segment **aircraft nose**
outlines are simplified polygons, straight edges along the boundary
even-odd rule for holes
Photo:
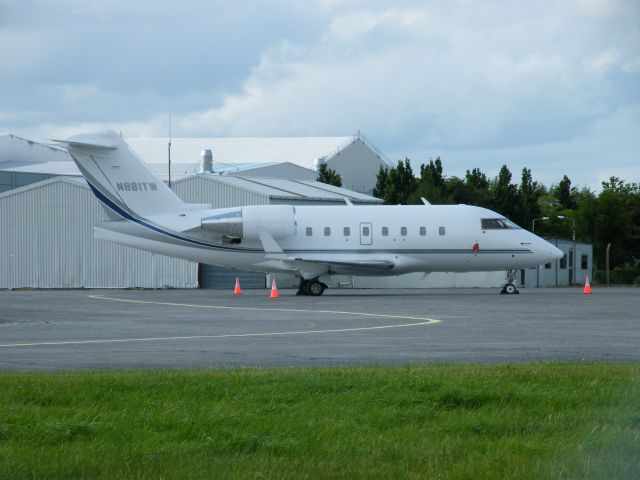
[[[538,243],[538,249],[540,254],[542,254],[547,262],[560,259],[564,257],[564,252],[556,247],[550,243],[546,241],[541,239]]]
[[[552,245],[551,246],[551,254],[554,260],[558,260],[564,257],[564,252],[556,247]]]

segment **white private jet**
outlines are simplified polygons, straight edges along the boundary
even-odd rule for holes
[[[488,209],[464,205],[422,206],[352,206],[347,200],[345,206],[309,206],[263,205],[218,209],[205,205],[184,203],[146,165],[117,133],[111,131],[79,135],[57,143],[66,147],[94,193],[105,209],[111,220],[95,225],[95,237],[149,251],[202,263],[244,270],[293,273],[300,277],[300,294],[317,296],[324,292],[330,274],[389,276],[415,272],[461,272],[506,270],[513,273],[502,290],[506,293],[518,293],[512,277],[515,269],[536,266],[562,257],[563,253],[551,244],[518,226],[503,216]]]

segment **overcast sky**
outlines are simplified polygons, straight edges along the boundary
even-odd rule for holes
[[[447,175],[459,175],[476,166],[492,177],[505,162],[518,182],[523,165],[532,169],[534,178],[550,186],[567,174],[575,185],[594,187],[613,174],[631,182],[640,182],[640,4],[637,0],[515,1],[411,1],[287,0],[223,2],[218,1],[30,0],[0,0],[0,131],[35,138],[57,138],[109,127],[129,137],[167,136],[169,111],[175,137],[344,136],[360,130],[394,161],[408,155],[416,169],[429,158],[442,157]]]

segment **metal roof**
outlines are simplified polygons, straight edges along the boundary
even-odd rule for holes
[[[42,163],[22,162],[0,162],[0,171],[6,172],[23,173],[31,173],[55,175],[74,176],[81,176],[81,175],[74,162],[46,162]]]
[[[176,179],[200,172],[202,150],[210,148],[213,152],[213,170],[218,173],[236,173],[286,163],[309,169],[313,167],[316,159],[333,155],[337,151],[353,142],[356,137],[294,137],[290,138],[172,138],[171,158],[172,162],[172,178]],[[76,176],[81,175],[66,150],[11,135],[3,137],[12,143],[6,145],[7,151],[0,151],[0,170],[12,172],[51,174]],[[154,173],[165,179],[168,178],[168,138],[131,138],[126,140],[135,152],[141,157]]]
[[[252,176],[251,171],[259,169],[267,169],[270,167],[289,165],[294,169],[299,169],[311,173],[315,172],[290,162],[264,162],[260,163],[213,163],[213,173],[218,174],[229,174],[246,173],[247,176]],[[172,180],[176,180],[188,176],[202,173],[201,166],[199,163],[194,164],[176,163],[172,160],[171,173]],[[159,177],[165,180],[168,179],[168,163],[146,163],[147,166]]]
[[[171,162],[195,165],[200,165],[202,149],[211,149],[213,153],[214,170],[216,164],[239,163],[273,163],[290,162],[308,168],[312,168],[316,159],[330,155],[342,147],[354,141],[354,137],[301,137],[279,138],[175,138],[171,140]],[[127,141],[131,146],[146,162],[155,163],[167,163],[169,138],[128,138]]]
[[[0,193],[0,199],[13,196],[29,190],[35,190],[57,182],[62,182],[67,183],[84,188],[89,189],[88,185],[84,178],[67,177],[59,176],[28,184],[25,186],[19,187]]]
[[[42,174],[68,176],[82,176],[74,162],[46,162],[42,163],[22,162],[0,162],[0,171],[5,172]],[[245,172],[250,175],[251,170],[266,168],[289,163],[285,162],[279,163],[272,162],[268,163],[260,163],[252,164],[248,163],[238,164],[214,164],[214,173],[227,174],[232,174]],[[199,165],[194,166],[183,164],[172,164],[172,180],[176,180],[191,175],[200,173]],[[161,163],[148,163],[146,164],[160,179],[168,180],[168,165]],[[294,168],[302,169],[302,167],[292,164]]]
[[[314,181],[309,181],[260,177],[201,174],[196,177],[219,183],[266,196],[272,199],[304,201],[309,200],[319,201],[344,202],[345,198],[359,203],[382,204],[382,200],[368,195]],[[175,183],[187,181],[194,176],[189,176],[176,181]]]
[[[186,182],[195,177],[204,179],[215,183],[219,183],[268,197],[272,199],[298,201],[325,201],[343,203],[345,198],[359,203],[376,204],[382,204],[382,200],[363,194],[337,187],[330,186],[319,182],[238,176],[231,176],[204,174],[194,176],[184,177],[174,183]],[[84,178],[56,177],[0,193],[0,198],[6,197],[32,189],[37,189],[56,182],[66,182],[85,188],[89,188]]]

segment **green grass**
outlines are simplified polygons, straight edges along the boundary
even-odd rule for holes
[[[580,364],[544,364],[509,366],[419,366],[316,369],[228,369],[218,370],[0,374],[0,478],[432,478],[640,478],[640,365]]]

